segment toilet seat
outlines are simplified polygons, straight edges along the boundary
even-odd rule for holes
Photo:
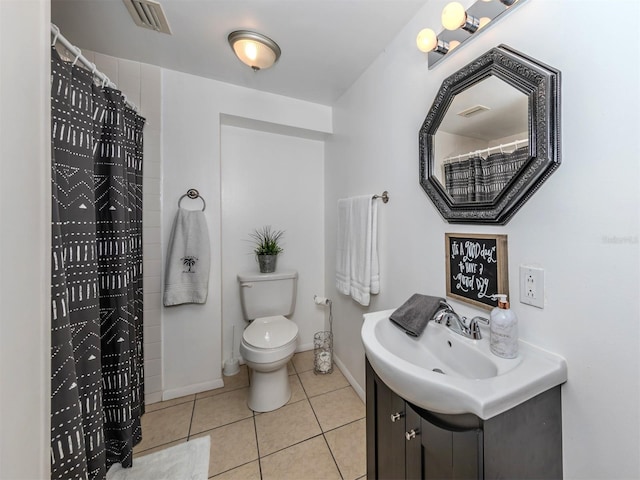
[[[269,350],[278,349],[296,340],[298,333],[298,328],[297,324],[281,315],[257,318],[244,330],[242,337],[245,344],[255,349],[262,349]]]

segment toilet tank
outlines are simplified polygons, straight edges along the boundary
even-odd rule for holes
[[[288,316],[294,312],[296,299],[298,271],[281,271],[272,273],[253,273],[237,274],[239,284],[242,309],[245,320],[252,320],[262,317],[278,315]]]

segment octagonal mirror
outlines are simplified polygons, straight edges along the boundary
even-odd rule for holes
[[[420,184],[445,219],[451,223],[505,224],[560,164],[560,72],[518,52],[505,45],[499,45],[444,80],[419,132]]]

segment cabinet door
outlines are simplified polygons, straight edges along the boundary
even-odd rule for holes
[[[426,478],[424,475],[424,464],[426,448],[425,447],[425,433],[423,429],[421,416],[412,408],[410,404],[406,404],[405,410],[406,414],[405,428],[406,450],[406,478],[413,480]]]
[[[420,478],[430,480],[475,480],[483,478],[482,457],[482,430],[477,428],[469,429],[463,429],[440,422],[434,423],[414,410],[411,405],[406,405],[407,425],[419,422],[419,432],[415,439],[407,443],[407,478]]]
[[[406,479],[405,472],[405,417],[405,401],[381,382],[378,385],[378,405],[376,422],[378,427],[376,438],[377,442],[377,453],[378,479]]]
[[[452,479],[460,480],[465,479],[484,479],[483,466],[483,431],[478,429],[463,431],[452,431],[452,459],[453,471]]]
[[[405,404],[404,400],[387,387],[375,374],[367,361],[366,373],[367,377],[367,475],[369,479],[393,480],[406,478],[405,473]]]

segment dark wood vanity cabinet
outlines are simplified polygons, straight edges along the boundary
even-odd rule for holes
[[[510,479],[562,479],[562,445],[560,387],[555,387],[512,409],[489,420],[483,420],[473,414],[453,415],[436,414],[413,405],[392,391],[375,373],[367,360],[366,366],[367,462],[367,479]]]

